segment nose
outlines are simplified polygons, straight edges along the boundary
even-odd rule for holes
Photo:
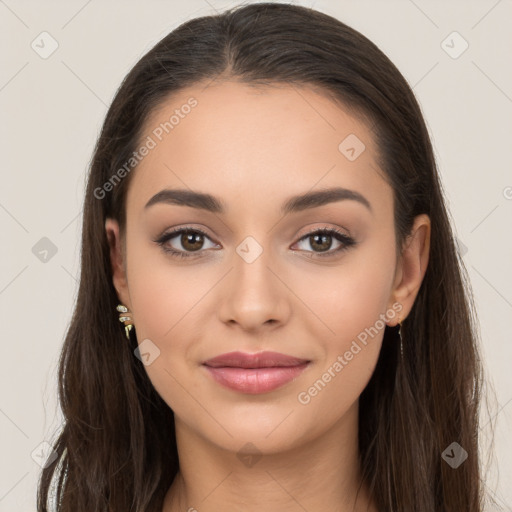
[[[219,306],[217,309],[220,320],[226,324],[239,326],[244,331],[252,332],[277,328],[286,322],[290,314],[290,308],[289,299],[291,294],[283,279],[275,269],[267,251],[263,251],[254,261],[248,260],[236,253],[233,258],[233,267],[224,280],[218,291]]]

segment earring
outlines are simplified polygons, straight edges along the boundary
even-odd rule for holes
[[[398,334],[400,341],[400,352],[402,358],[403,356],[403,343],[401,330],[402,324],[402,320],[399,320],[398,325]]]
[[[116,308],[119,313],[120,311],[119,321],[124,323],[125,329],[125,333],[128,340],[130,340],[130,331],[132,330],[133,326],[132,318],[131,317],[131,313],[129,312],[127,307],[121,304],[119,304]]]

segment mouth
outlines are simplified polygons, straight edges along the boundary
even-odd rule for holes
[[[215,357],[204,362],[203,366],[216,382],[230,389],[249,394],[258,394],[268,392],[283,386],[289,382],[294,380],[310,365],[311,361],[304,359],[274,352],[264,352],[253,354],[238,352],[233,352]]]
[[[224,367],[232,367],[249,369],[281,367],[292,367],[311,362],[308,360],[275,352],[266,351],[254,354],[239,352],[232,352],[220,355],[206,361],[202,364],[213,368]]]

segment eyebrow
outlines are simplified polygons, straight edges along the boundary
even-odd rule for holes
[[[358,192],[340,187],[336,187],[306,193],[289,198],[282,206],[281,211],[284,214],[288,214],[322,206],[334,202],[345,200],[352,200],[358,202],[363,205],[372,213],[372,208],[370,202],[362,195]],[[210,194],[183,189],[163,189],[150,198],[144,208],[145,210],[154,205],[159,203],[170,204],[205,210],[209,212],[223,214],[226,210],[224,202],[220,199]]]

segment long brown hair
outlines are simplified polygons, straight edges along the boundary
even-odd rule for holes
[[[38,512],[47,512],[51,494],[59,512],[161,512],[164,497],[179,468],[172,411],[155,390],[140,360],[132,354],[138,343],[134,335],[128,344],[116,310],[118,298],[113,285],[105,223],[107,217],[117,219],[124,233],[126,192],[136,167],[106,193],[105,185],[140,145],[143,127],[152,111],[179,90],[199,82],[227,78],[248,84],[286,83],[319,89],[371,123],[379,151],[378,164],[394,190],[394,218],[398,249],[410,231],[415,216],[424,212],[430,216],[432,229],[429,265],[412,310],[402,327],[403,358],[398,348],[396,329],[387,327],[375,373],[360,397],[359,438],[360,457],[364,478],[380,510],[402,512],[476,512],[482,510],[482,489],[478,448],[478,415],[482,378],[478,352],[477,325],[466,271],[457,250],[427,129],[419,106],[404,77],[379,48],[360,33],[332,17],[301,6],[272,3],[241,5],[217,15],[192,19],[171,32],[138,61],[122,83],[108,111],[93,156],[84,200],[80,283],[76,305],[59,362],[59,398],[65,422],[54,445],[58,458],[42,471],[38,492]],[[455,469],[442,458],[443,451],[455,441],[467,452],[467,459]]]

